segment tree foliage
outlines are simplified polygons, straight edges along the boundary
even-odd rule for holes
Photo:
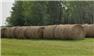
[[[87,23],[91,24],[94,23],[94,2],[92,1],[87,2],[89,1],[16,1],[13,7],[12,8],[11,16],[7,18],[7,21],[9,25],[16,26],[21,26],[36,25],[42,25],[57,24],[82,24]]]

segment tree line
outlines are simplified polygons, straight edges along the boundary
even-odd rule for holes
[[[23,26],[38,25],[36,26],[41,25],[46,25],[61,24],[84,24],[88,23],[89,24],[93,24],[94,22],[94,2],[92,1],[15,1],[15,3],[14,3],[12,8],[11,15],[12,16],[8,17],[7,18],[6,22],[7,21],[9,26]]]

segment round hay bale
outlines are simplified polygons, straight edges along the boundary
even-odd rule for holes
[[[15,38],[21,39],[24,39],[25,37],[25,33],[26,27],[16,27],[15,32],[14,30]]]
[[[10,36],[11,38],[15,38],[15,33],[14,32],[16,28],[17,27],[11,27],[10,30]]]
[[[6,31],[6,36],[9,38],[14,38],[15,37],[14,34],[15,27],[8,27]]]
[[[10,38],[10,34],[11,28],[10,27],[6,27],[5,34],[6,38]]]
[[[6,36],[5,35],[6,27],[1,27],[1,38],[5,38]]]
[[[43,32],[43,28],[45,27],[35,26],[31,26],[27,28],[25,32],[25,36],[29,39],[37,39],[42,38]]]
[[[84,24],[82,25],[84,29],[84,30],[86,33],[86,37],[94,37],[94,24]]]
[[[56,25],[48,25],[50,26],[45,26],[45,28],[43,32],[43,38],[46,39],[53,39],[54,38],[54,34],[55,28],[58,26]]]
[[[76,25],[58,25],[55,30],[55,38],[60,39],[83,39],[85,36],[85,34],[82,26],[80,25],[74,24]]]

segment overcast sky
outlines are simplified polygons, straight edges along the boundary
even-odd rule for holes
[[[6,18],[6,17],[10,16],[11,12],[10,14],[11,8],[13,6],[14,0],[3,0],[1,1],[0,2],[0,26],[5,25],[6,21],[5,22]]]

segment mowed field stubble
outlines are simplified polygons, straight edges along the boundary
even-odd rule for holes
[[[4,38],[2,39],[1,40],[1,48],[2,46],[1,51],[1,55],[4,56],[94,56],[94,38],[86,38],[83,40],[75,40],[77,41],[73,40],[75,41],[67,40],[28,40],[14,39],[8,39]]]

